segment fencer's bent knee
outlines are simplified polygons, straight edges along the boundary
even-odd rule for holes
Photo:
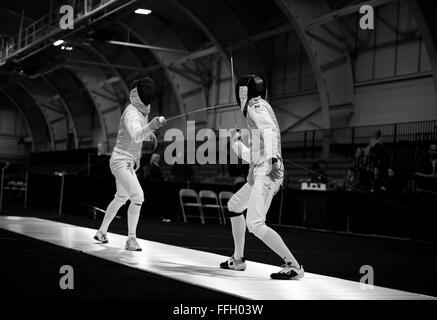
[[[229,211],[231,215],[238,215],[242,214],[245,209],[242,206],[236,198],[235,196],[232,196],[228,202],[227,204],[228,210]]]
[[[114,199],[116,203],[120,205],[121,206],[125,204],[129,198],[124,196],[119,196],[121,195],[116,194]]]
[[[141,206],[144,201],[144,193],[142,191],[138,191],[134,193],[130,196],[130,201],[135,204]]]
[[[266,222],[260,221],[256,221],[258,220],[253,221],[249,219],[247,219],[247,227],[249,232],[252,233],[259,238],[262,238],[265,234],[268,228],[265,223]]]

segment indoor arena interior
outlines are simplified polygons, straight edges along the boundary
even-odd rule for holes
[[[221,301],[246,308],[235,312],[258,312],[247,307],[247,301],[283,301],[285,308],[295,300],[436,300],[437,282],[434,275],[437,259],[437,24],[431,0],[72,0],[0,0],[0,288],[2,300],[133,300],[171,302],[165,312],[196,317],[227,315],[222,304],[204,311],[183,306]]]

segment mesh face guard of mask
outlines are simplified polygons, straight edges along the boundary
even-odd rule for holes
[[[260,96],[261,98],[266,99],[267,93],[265,82],[261,76],[255,75],[247,75],[242,77],[237,81],[236,88],[236,98],[243,116],[246,117],[247,111],[247,102],[252,98]]]

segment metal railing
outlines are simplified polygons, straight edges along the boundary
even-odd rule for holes
[[[401,123],[396,123],[380,125],[351,127],[345,128],[322,129],[292,132],[287,132],[282,134],[283,148],[291,150],[294,149],[299,151],[302,158],[309,157],[313,159],[323,146],[325,139],[328,139],[330,146],[330,157],[339,155],[348,156],[353,156],[355,150],[358,147],[367,145],[377,131],[381,131],[381,133],[384,143],[391,146],[394,153],[404,144],[413,143],[418,143],[425,144],[437,141],[437,120]]]
[[[2,39],[0,46],[0,65],[4,64],[6,60],[36,44],[48,39],[57,32],[61,31],[59,23],[62,14],[59,13],[59,8],[56,8],[56,10],[52,10],[46,15],[35,21],[31,24],[23,28],[21,28],[18,34],[8,39]],[[92,15],[101,9],[113,3],[117,2],[117,0],[76,0],[72,6],[74,10],[74,24],[78,23],[79,21]]]

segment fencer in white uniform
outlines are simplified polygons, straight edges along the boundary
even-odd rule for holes
[[[111,222],[120,208],[130,199],[130,203],[127,214],[128,224],[128,236],[125,249],[131,251],[141,251],[141,248],[136,240],[136,230],[139,218],[141,207],[144,200],[144,194],[135,172],[139,168],[142,145],[143,141],[157,139],[154,135],[154,131],[164,126],[166,120],[162,117],[155,117],[148,123],[148,115],[150,111],[150,105],[155,96],[156,87],[152,79],[148,78],[144,78],[136,81],[132,84],[130,92],[130,103],[126,108],[121,116],[117,138],[110,160],[110,169],[116,180],[116,193],[114,198],[107,209],[101,225],[94,238],[95,239],[106,244],[108,240],[106,233]]]
[[[244,257],[245,234],[247,229],[261,240],[285,261],[278,273],[271,274],[271,279],[297,279],[303,277],[304,271],[283,241],[279,234],[265,224],[266,216],[273,198],[283,183],[284,169],[281,153],[281,137],[278,123],[270,104],[266,101],[267,91],[265,81],[259,75],[248,75],[239,79],[236,85],[236,97],[246,121],[250,136],[250,146],[248,147],[242,142],[239,132],[234,132],[231,139],[233,150],[244,160],[250,164],[249,174],[247,178],[247,183],[229,200],[228,205],[234,241],[234,254],[226,261],[220,264],[220,268],[243,271],[247,268]],[[247,208],[246,219],[243,214]]]

